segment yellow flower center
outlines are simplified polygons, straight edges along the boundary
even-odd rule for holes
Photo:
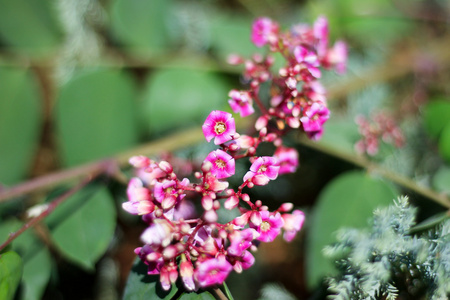
[[[270,230],[271,227],[269,222],[265,221],[261,223],[260,230],[264,232]]]
[[[216,134],[221,134],[226,131],[226,127],[225,123],[221,122],[217,122],[214,127],[214,130]]]
[[[221,169],[225,167],[226,165],[226,163],[221,159],[217,159],[215,162],[216,166]]]

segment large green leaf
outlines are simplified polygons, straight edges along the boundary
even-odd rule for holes
[[[27,230],[14,240],[12,244],[12,249],[18,252],[23,259],[22,293],[20,293],[21,299],[28,300],[40,300],[50,278],[52,261],[48,250],[36,236],[32,230]],[[16,231],[23,225],[21,222],[15,219],[10,219],[3,221],[0,225],[0,240],[3,241],[8,237],[9,233]]]
[[[308,285],[313,288],[323,276],[334,273],[333,263],[325,258],[322,253],[322,249],[336,241],[335,232],[342,227],[362,228],[369,225],[368,221],[372,216],[374,209],[380,206],[386,206],[392,203],[392,201],[397,195],[395,188],[390,184],[371,177],[363,171],[352,171],[341,175],[328,184],[320,194],[312,217],[308,224],[310,229],[308,234],[307,251],[307,271]]]
[[[210,111],[220,109],[227,105],[227,96],[229,91],[222,78],[212,73],[183,69],[169,69],[158,71],[151,75],[146,84],[146,88],[144,96],[143,108],[144,118],[151,133],[158,132],[179,127],[184,127],[194,124],[202,124]]]
[[[22,274],[22,260],[18,254],[12,251],[8,251],[8,252],[0,254],[0,299],[7,300],[13,299],[16,290],[20,282]]]
[[[437,139],[440,135],[447,124],[450,124],[450,101],[442,99],[431,101],[425,105],[424,110],[424,116],[423,114],[425,128],[430,136]]]
[[[108,191],[104,186],[89,186],[78,192],[58,206],[55,211],[45,220],[49,227],[52,239],[56,246],[66,258],[79,265],[87,270],[92,270],[98,259],[105,253],[114,233],[116,222],[116,213],[113,200]]]
[[[0,0],[0,38],[9,46],[15,48],[16,51],[22,51],[28,54],[44,54],[53,49],[57,46],[61,39],[61,33],[55,15],[54,1],[48,0],[33,1],[25,0]]]
[[[6,68],[0,68],[0,80],[1,84],[0,93],[0,180],[1,184],[13,184],[23,179],[29,170],[36,150],[40,132],[39,131],[41,118],[39,92],[34,76],[27,69],[13,68]]]
[[[169,42],[168,35],[168,26],[177,20],[171,19],[170,9],[172,4],[170,0],[154,0],[150,1],[134,0],[113,0],[111,7],[111,24],[114,35],[131,51],[144,54],[159,52],[166,48]]]
[[[148,267],[138,258],[136,258],[132,268],[128,277],[123,296],[123,300],[140,300],[163,299],[172,299],[175,294],[177,293],[178,289],[176,285],[172,285],[171,289],[168,291],[163,290],[159,281],[159,275],[148,275],[147,273]]]
[[[71,166],[112,155],[133,146],[137,142],[135,98],[135,85],[129,76],[122,70],[110,69],[80,71],[68,82],[61,87],[55,112],[55,118],[57,129],[57,135],[61,158],[65,166]]]

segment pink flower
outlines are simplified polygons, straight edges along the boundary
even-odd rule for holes
[[[248,250],[244,251],[243,255],[239,257],[233,257],[234,259],[234,263],[233,268],[236,272],[241,273],[243,269],[247,269],[251,267],[254,264],[255,260],[254,256],[248,251],[246,251]]]
[[[173,180],[164,180],[163,182],[159,182],[155,183],[154,192],[154,196],[157,201],[160,202],[163,209],[168,209],[173,207],[176,203],[178,195],[177,192],[176,186],[176,182]]]
[[[141,236],[141,240],[145,243],[151,245],[161,245],[165,247],[169,245],[171,241],[171,229],[170,225],[167,221],[159,219],[155,219],[153,224],[152,224],[143,232]]]
[[[299,158],[297,150],[293,148],[290,148],[281,146],[277,148],[274,154],[274,156],[277,160],[280,166],[279,173],[280,174],[290,173],[294,173],[296,170],[298,166],[299,162]]]
[[[161,268],[160,273],[160,282],[163,289],[167,291],[171,289],[171,285],[175,283],[178,277],[177,266],[172,262],[170,263],[165,265]]]
[[[283,227],[284,231],[283,238],[287,241],[289,242],[293,240],[297,232],[300,231],[303,225],[305,218],[305,216],[303,212],[299,210],[295,210],[290,214],[283,214],[282,217],[284,221],[284,223]]]
[[[251,40],[257,47],[261,47],[268,43],[275,43],[277,38],[279,27],[277,23],[266,17],[260,17],[255,20],[252,26]]]
[[[284,224],[284,221],[279,212],[272,214],[267,211],[260,211],[262,223],[256,228],[260,236],[256,239],[265,242],[272,242],[279,234]]]
[[[232,176],[235,172],[235,160],[229,154],[219,149],[214,151],[213,151],[207,156],[205,160],[211,162],[212,166],[210,171],[212,175],[216,176],[217,179],[226,178]]]
[[[240,92],[236,90],[231,90],[229,93],[229,97],[232,97],[228,101],[229,104],[234,113],[240,113],[241,117],[245,117],[254,113],[254,109],[252,105],[252,98],[251,98],[249,93],[244,91]]]
[[[143,186],[143,182],[138,178],[135,177],[130,180],[128,185],[127,190],[128,201],[122,204],[122,208],[126,211],[131,214],[138,215],[142,215],[150,213],[154,211],[155,206],[151,200],[151,195],[150,190]]]
[[[304,131],[308,134],[308,136],[314,140],[318,140],[321,136],[323,132],[323,125],[329,118],[330,113],[328,109],[323,103],[315,102],[305,111],[303,117],[299,118],[303,126]]]
[[[148,269],[147,274],[159,274],[161,269],[164,264],[164,262],[161,254],[159,253],[154,251],[150,245],[144,245],[143,247],[139,247],[134,250],[135,254],[137,254],[142,261],[148,266]]]
[[[328,44],[328,20],[323,16],[319,16],[317,20],[315,21],[313,30],[314,32],[314,36],[317,40],[317,50],[318,54],[320,57],[324,56],[327,50]]]
[[[333,48],[329,49],[325,56],[323,60],[323,63],[324,67],[329,68],[333,66],[335,66],[336,70],[337,73],[341,74],[345,73],[346,69],[347,60],[348,52],[347,47],[345,43],[341,41],[337,41],[334,45]]]
[[[220,257],[218,258],[207,259],[199,264],[195,271],[195,277],[198,283],[202,287],[206,287],[217,284],[222,284],[225,280],[231,271],[233,266],[225,259]]]
[[[308,71],[311,76],[315,78],[319,78],[321,77],[321,73],[319,67],[320,63],[317,56],[314,52],[309,50],[305,47],[300,45],[300,46],[295,47],[293,52],[296,59],[298,63],[303,65],[304,68]],[[307,77],[306,80],[307,79],[311,80],[312,78]]]
[[[259,185],[263,185],[267,184],[269,180],[273,180],[277,178],[280,167],[277,162],[276,158],[268,156],[260,157],[254,161],[250,168],[250,171],[247,172],[243,179],[244,181],[251,180],[254,184]]]
[[[214,137],[214,143],[217,145],[221,144],[233,139],[233,137],[236,133],[235,123],[234,119],[231,114],[226,112],[216,110],[212,111],[206,119],[202,127],[203,132],[206,139],[209,143]]]
[[[255,229],[251,228],[248,228],[241,231],[235,230],[229,237],[230,241],[230,245],[227,249],[228,254],[235,256],[242,256],[245,250],[252,246],[252,242],[255,238],[259,236],[259,235]]]

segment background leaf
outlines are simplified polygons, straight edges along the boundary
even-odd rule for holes
[[[184,127],[194,124],[198,125],[203,123],[209,112],[215,109],[220,109],[226,105],[227,95],[229,91],[227,86],[222,79],[213,73],[183,69],[158,70],[148,78],[144,94],[143,109],[144,118],[149,132],[154,133],[176,128]]]
[[[184,293],[177,299],[180,300],[212,300],[216,299],[212,294],[207,291],[202,291],[197,293],[195,292],[188,293]]]
[[[159,53],[169,45],[168,25],[177,21],[170,17],[170,9],[173,1],[168,0],[154,0],[150,1],[132,0],[113,0],[111,7],[111,22],[112,30],[116,37],[125,45],[127,49],[134,52],[148,55],[150,53]]]
[[[7,185],[16,183],[23,179],[31,167],[37,145],[39,139],[41,118],[39,92],[35,79],[28,69],[0,67],[0,83],[1,81],[0,93],[0,182]]]
[[[19,284],[22,274],[22,260],[18,254],[12,251],[8,251],[8,252],[0,254],[0,299],[8,300],[13,299],[16,290]]]
[[[440,135],[447,124],[450,124],[450,102],[442,99],[431,101],[426,104],[424,108],[424,113],[423,115],[425,128],[430,136],[437,139]]]
[[[58,206],[55,210],[46,220],[53,241],[57,247],[66,258],[87,270],[92,270],[98,259],[105,253],[114,233],[116,222],[116,213],[113,200],[106,188],[102,186],[93,185],[85,188],[74,195]]]
[[[178,289],[176,285],[172,285],[171,291],[165,291],[163,290],[159,281],[159,275],[148,275],[147,273],[148,267],[137,257],[134,262],[133,266],[129,274],[125,288],[123,300],[165,299],[171,299],[177,293]]]
[[[22,256],[23,262],[22,291],[20,294],[20,299],[33,300],[40,300],[50,278],[52,263],[51,257],[49,251],[37,237],[33,230],[27,230],[13,241],[12,245],[12,249]],[[4,221],[0,225],[0,240],[5,241],[9,234],[18,230],[23,224],[19,221],[15,219],[9,219]]]
[[[135,109],[135,86],[132,80],[124,71],[115,69],[94,69],[92,70],[79,70],[72,80],[62,86],[55,111],[55,120],[57,128],[57,135],[61,158],[64,166],[71,166],[106,157],[133,146],[137,140]]]
[[[450,162],[450,120],[445,127],[443,129],[441,135],[439,139],[439,151],[444,159],[448,162]]]
[[[364,172],[360,171],[351,171],[343,174],[336,178],[328,184],[320,194],[314,211],[308,226],[309,228],[307,246],[307,282],[310,287],[315,287],[321,278],[334,272],[333,263],[327,260],[322,254],[322,250],[326,245],[330,245],[336,241],[335,232],[342,227],[362,228],[368,226],[368,219],[372,217],[373,211],[377,207],[389,205],[398,194],[393,185],[371,177]]]
[[[432,184],[434,188],[435,189],[439,192],[442,192],[447,194],[450,195],[450,167],[443,165],[438,170],[434,175],[432,179]]]
[[[27,54],[46,54],[57,46],[61,39],[61,32],[56,18],[54,14],[54,1],[46,0],[35,1],[21,0],[0,0],[0,39],[4,40],[8,46],[16,48],[15,50]]]

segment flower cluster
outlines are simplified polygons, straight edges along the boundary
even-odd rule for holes
[[[263,128],[271,121],[281,131],[300,128],[313,140],[319,139],[323,133],[323,125],[328,119],[330,114],[327,105],[325,90],[319,80],[321,76],[321,67],[327,69],[335,68],[338,73],[344,72],[346,67],[347,53],[347,47],[342,41],[338,41],[329,49],[328,24],[326,17],[319,17],[311,28],[308,24],[299,24],[294,26],[287,32],[281,32],[279,24],[268,18],[260,17],[253,24],[251,38],[252,42],[258,47],[268,45],[271,52],[279,52],[286,61],[286,65],[275,72],[269,71],[275,61],[272,56],[255,55],[250,59],[246,60],[236,55],[230,57],[229,62],[233,64],[245,64],[244,79],[249,82],[249,89],[242,91],[233,90],[230,94],[230,104],[233,111],[244,116],[251,114],[253,110],[252,103],[256,102],[262,114],[258,130]],[[270,83],[270,98],[266,106],[259,97],[260,86],[264,83]]]
[[[148,226],[141,236],[144,245],[134,251],[148,267],[148,274],[159,274],[162,287],[168,291],[179,277],[188,291],[223,283],[232,270],[239,272],[252,266],[255,260],[252,253],[260,242],[271,242],[281,234],[286,241],[291,241],[302,227],[305,217],[302,211],[293,209],[293,203],[284,203],[272,211],[260,200],[251,199],[246,190],[267,184],[282,174],[295,172],[299,164],[299,157],[296,150],[283,145],[282,136],[291,128],[302,128],[312,139],[321,137],[324,123],[329,115],[323,89],[317,80],[320,76],[320,65],[328,68],[334,66],[341,72],[345,61],[345,48],[342,43],[328,50],[328,32],[326,19],[320,17],[312,29],[305,25],[298,25],[287,33],[280,33],[278,24],[267,18],[260,18],[254,22],[251,40],[258,46],[269,45],[272,51],[278,51],[286,57],[287,65],[275,75],[269,70],[273,60],[269,57],[255,57],[245,63],[244,77],[248,79],[250,88],[242,91],[232,90],[229,94],[229,103],[232,111],[245,117],[256,113],[252,103],[257,103],[261,114],[255,119],[255,135],[239,134],[236,130],[235,119],[231,113],[216,110],[211,112],[202,126],[203,134],[208,142],[212,141],[218,148],[209,153],[192,177],[181,178],[170,159],[158,162],[143,156],[131,157],[130,162],[136,169],[137,176],[131,179],[127,189],[128,200],[122,207],[129,213],[141,216]],[[251,165],[237,188],[231,188],[227,179],[235,175],[237,159],[248,159]],[[271,82],[271,98],[268,109],[258,96],[260,84],[264,82]],[[218,211],[222,209],[237,211],[237,216],[224,223],[218,222]],[[257,149],[263,143],[272,143],[276,149],[271,156],[257,155]],[[244,60],[234,56],[234,63]],[[196,213],[195,206],[201,207],[201,211]]]
[[[369,119],[361,115],[356,117],[355,121],[359,127],[359,131],[361,135],[361,139],[355,144],[355,150],[361,154],[366,153],[372,156],[378,153],[380,141],[387,143],[392,144],[396,147],[403,147],[405,140],[402,130],[399,128],[394,120],[384,112],[378,112]]]

